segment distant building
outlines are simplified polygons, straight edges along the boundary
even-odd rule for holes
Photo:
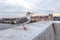
[[[31,22],[42,21],[46,21],[53,20],[53,14],[48,14],[50,15],[40,16],[32,16],[32,18]]]
[[[60,16],[55,16],[54,19],[56,21],[60,21]]]
[[[48,17],[49,20],[53,20],[53,14],[49,14]]]
[[[46,21],[53,20],[54,18],[52,14],[48,14],[50,15],[40,16],[32,16],[31,21],[32,22],[42,21]],[[0,20],[0,23],[12,23],[13,24],[14,23],[19,19],[21,18],[2,18],[2,20]],[[58,18],[55,17],[56,20]],[[58,19],[60,20],[60,16]]]

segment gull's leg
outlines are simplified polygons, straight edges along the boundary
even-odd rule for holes
[[[23,29],[26,30],[28,29],[23,25]]]

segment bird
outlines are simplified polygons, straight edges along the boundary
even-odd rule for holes
[[[23,17],[19,19],[16,21],[15,22],[15,23],[20,24],[22,24],[24,30],[28,30],[27,29],[25,26],[25,24],[28,24],[31,20],[33,13],[27,12],[25,17]]]

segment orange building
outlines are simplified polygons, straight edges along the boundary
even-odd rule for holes
[[[31,22],[42,21],[46,21],[53,20],[53,14],[48,14],[50,15],[40,16],[32,16]]]

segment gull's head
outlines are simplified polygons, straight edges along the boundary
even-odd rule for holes
[[[26,16],[32,16],[33,14],[34,13],[27,12]]]

